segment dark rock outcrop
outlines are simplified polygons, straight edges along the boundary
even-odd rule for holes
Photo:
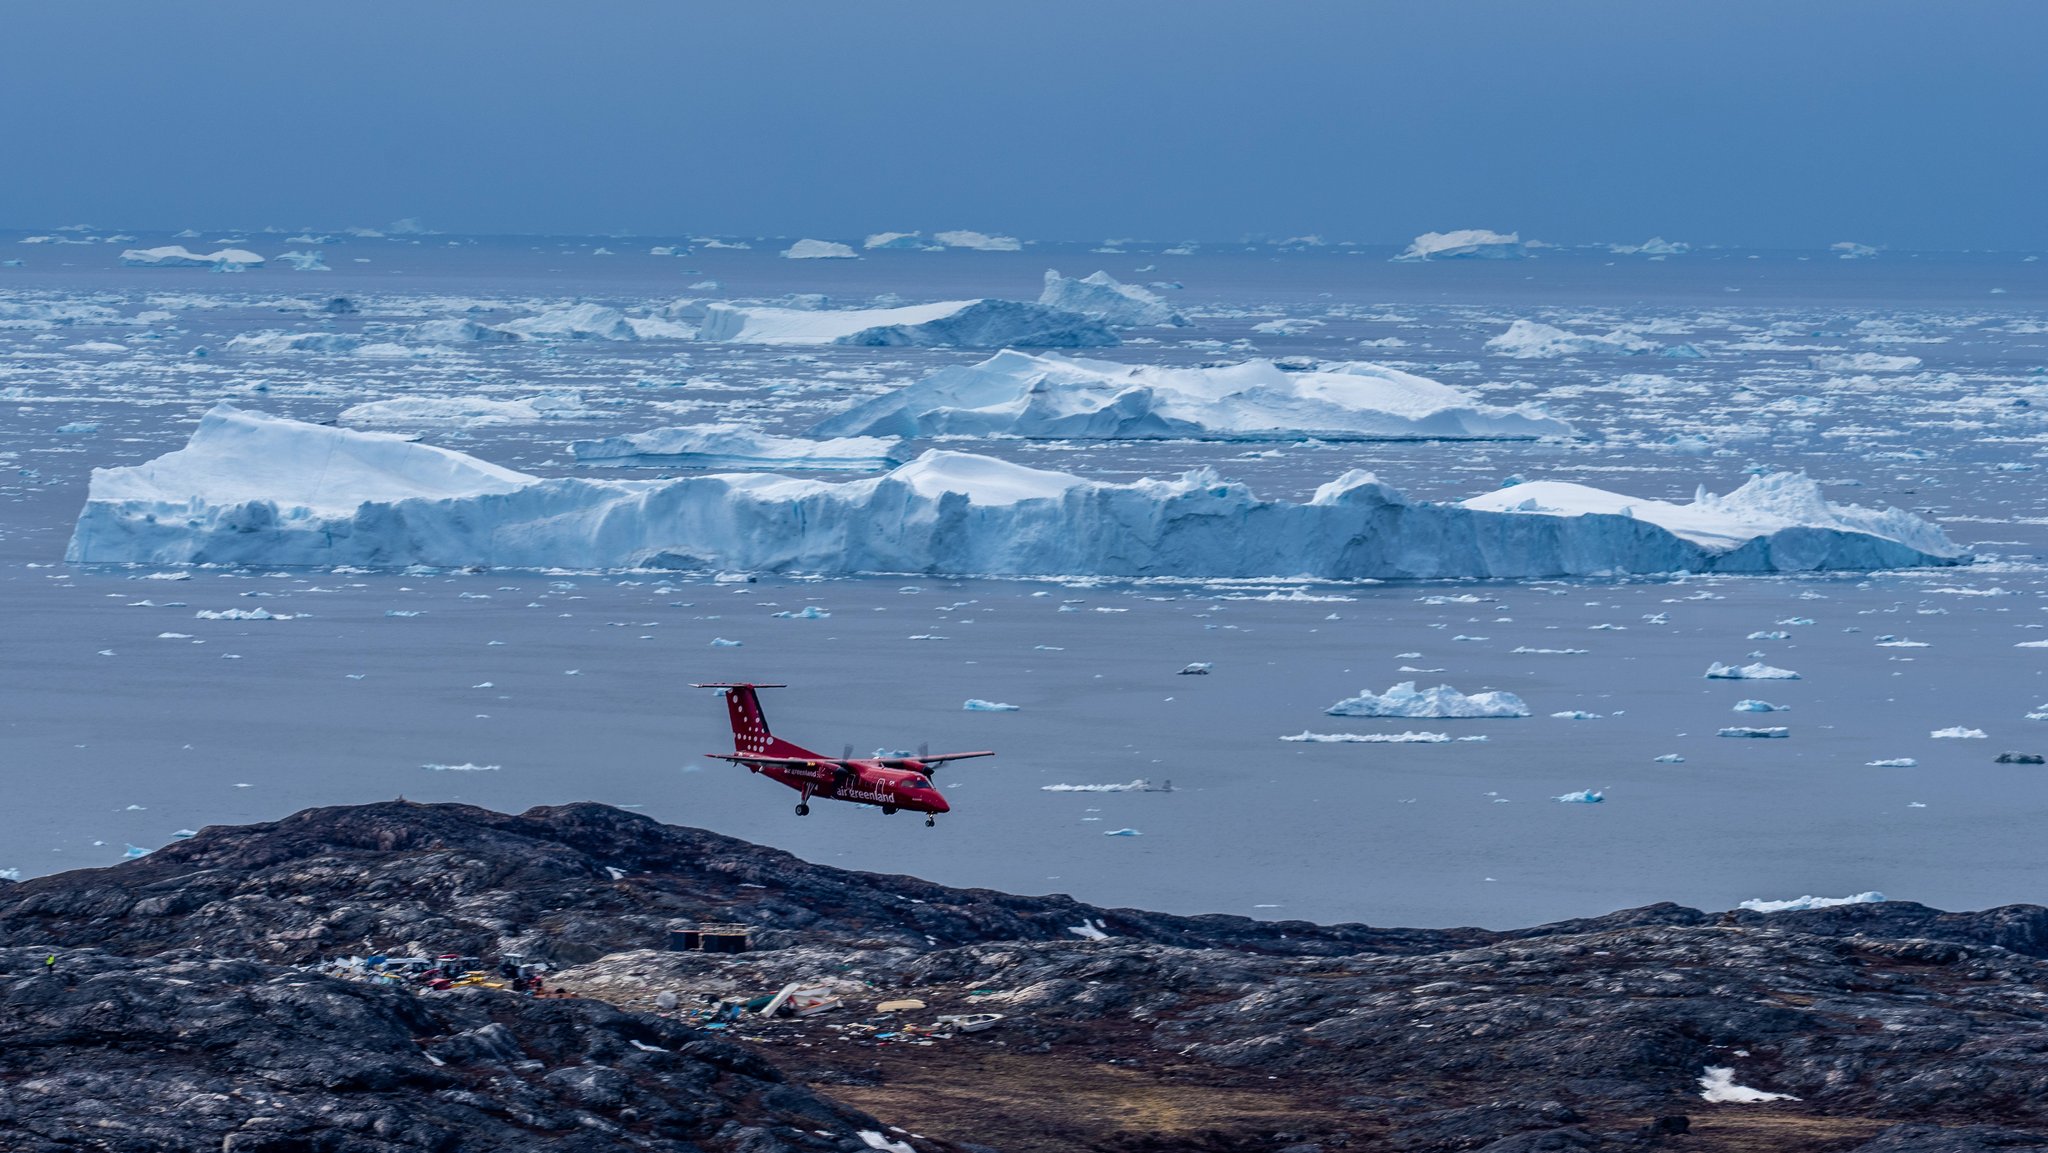
[[[462,806],[394,803],[308,811],[269,825],[210,829],[134,862],[0,886],[0,1135],[3,1148],[489,1150],[528,1147],[752,1150],[867,1147],[857,1133],[933,1148],[868,1116],[914,1106],[923,1131],[1011,1150],[1355,1149],[1399,1153],[1659,1150],[1968,1153],[2048,1145],[2048,909],[2026,904],[1961,914],[1895,901],[1772,914],[1703,912],[1667,904],[1517,931],[1415,930],[1171,916],[832,869],[739,841],[586,803],[505,815]],[[481,988],[425,997],[288,966],[366,951],[545,955],[583,997],[533,999]],[[758,991],[825,974],[858,991],[845,1017],[747,1025],[738,1041],[694,1027],[687,1013],[703,996]],[[1007,1013],[1001,1030],[969,1040],[904,1044],[896,1017],[853,1029],[873,1001],[915,995],[935,1013]],[[729,956],[659,952],[672,921],[742,920],[755,926],[758,951]],[[1084,1084],[1126,1104],[1088,1115]],[[1001,1089],[1044,1083],[1017,1104]],[[89,1128],[103,1144],[62,1142]],[[54,946],[58,972],[37,971]]]

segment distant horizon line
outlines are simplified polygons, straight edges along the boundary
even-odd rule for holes
[[[813,240],[844,244],[860,252],[912,251],[981,252],[1017,252],[1034,245],[1130,247],[1161,251],[1176,247],[1260,246],[1295,249],[1404,249],[1431,232],[1405,240],[1333,239],[1314,233],[1280,237],[1267,233],[1250,233],[1227,239],[1118,237],[1114,238],[1026,237],[966,230],[871,232],[851,240],[815,233],[761,233],[694,230],[674,232],[474,231],[427,228],[405,219],[377,229],[363,226],[322,227],[198,228],[187,225],[174,232],[162,226],[0,225],[0,235],[22,234],[13,244],[45,243],[81,247],[141,238],[122,235],[131,231],[178,239],[196,239],[213,232],[227,237],[207,243],[249,242],[260,236],[312,236],[318,238],[285,243],[343,244],[351,241],[449,239],[557,239],[667,242],[748,241],[765,244]],[[1787,244],[1669,240],[1659,234],[1634,243],[1606,240],[1565,242],[1531,238],[1518,243],[1532,252],[1601,250],[1624,255],[1655,241],[1685,248],[1667,255],[1684,255],[1691,251],[1807,252],[1834,253],[1846,258],[1889,252],[1907,254],[2039,254],[2048,248],[2026,248],[1907,246],[1849,240]],[[875,236],[898,236],[928,239],[947,234],[967,235],[1002,243],[994,246],[934,243],[916,247],[864,246]],[[92,234],[92,239],[69,239],[77,234]]]

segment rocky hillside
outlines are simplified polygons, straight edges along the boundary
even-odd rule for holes
[[[1225,1150],[1794,1150],[1941,1153],[2048,1146],[2048,909],[2026,905],[1957,915],[1899,902],[1764,916],[1658,906],[1519,931],[1382,929],[1098,909],[1063,897],[1023,897],[816,866],[777,851],[591,804],[505,815],[464,806],[391,803],[307,811],[273,824],[210,829],[134,862],[0,886],[0,1148],[222,1150],[778,1149]],[[367,952],[539,956],[557,963],[548,998],[474,987],[426,995],[323,975],[312,962]],[[796,979],[830,982],[846,1007],[799,1020],[710,1021],[706,1001],[766,993]],[[662,951],[671,924],[736,920],[755,925],[756,951],[732,956]],[[998,1028],[966,1035],[925,1023],[955,1012],[1002,1012]],[[924,1008],[884,1015],[877,1003],[915,997]]]

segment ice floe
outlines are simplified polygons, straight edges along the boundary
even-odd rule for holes
[[[181,246],[175,245],[144,249],[128,249],[121,253],[120,263],[129,267],[209,267],[219,270],[238,270],[263,266],[265,260],[258,254],[244,249],[228,248],[205,254],[193,253]]]
[[[1363,689],[1358,696],[1339,701],[1325,710],[1328,715],[1346,716],[1421,718],[1512,718],[1531,716],[1529,707],[1515,694],[1503,691],[1490,691],[1467,695],[1448,685],[1440,685],[1419,692],[1414,681],[1397,683],[1382,696]]]
[[[1869,761],[1865,763],[1866,767],[1903,768],[1911,768],[1919,766],[1916,758],[1892,758]]]
[[[893,455],[899,444],[894,438],[866,437],[814,440],[768,435],[738,424],[718,423],[656,429],[644,432],[573,442],[570,447],[578,463],[587,465],[676,467],[704,469],[790,468],[808,470],[875,470],[893,467],[903,462]]]
[[[1802,679],[1797,672],[1757,662],[1744,666],[1734,666],[1716,662],[1711,664],[1704,676],[1708,679],[1787,680]]]
[[[1881,372],[1892,373],[1918,370],[1922,365],[1921,359],[1916,357],[1863,352],[1842,354],[1820,355],[1809,358],[1812,367],[1818,370],[1832,372],[1874,373]]]
[[[1485,342],[1486,349],[1497,354],[1519,359],[1545,359],[1593,354],[1638,354],[1656,351],[1661,346],[1634,335],[1618,331],[1605,334],[1577,334],[1544,323],[1518,319],[1504,332]]]
[[[1393,258],[1397,261],[1420,261],[1461,258],[1500,259],[1525,257],[1529,252],[1517,233],[1504,234],[1482,229],[1462,229],[1443,233],[1428,232],[1416,237],[1408,248]]]
[[[962,706],[965,711],[988,712],[999,712],[1018,711],[1021,706],[977,698],[968,698]]]
[[[1789,737],[1789,729],[1781,726],[1769,727],[1729,726],[1719,729],[1717,736],[1732,738],[1771,739],[1783,739]]]
[[[1421,731],[1407,731],[1399,733],[1320,733],[1306,731],[1278,738],[1284,742],[1305,743],[1448,743],[1453,739],[1447,734]]]
[[[1021,251],[1022,245],[1018,238],[996,235],[991,235],[971,230],[948,230],[934,233],[933,239],[945,247],[986,251]]]
[[[1604,803],[1604,792],[1593,790],[1580,790],[1552,797],[1555,802],[1573,804],[1595,804]]]
[[[1874,890],[1843,897],[1819,897],[1808,895],[1793,899],[1780,900],[1751,899],[1740,902],[1738,908],[1761,913],[1794,912],[1851,905],[1883,902],[1888,900],[1883,893]]]
[[[1987,739],[1988,735],[1985,730],[1960,726],[1954,726],[1931,731],[1929,737],[1935,739]]]
[[[563,394],[500,400],[475,396],[439,397],[406,397],[367,402],[343,409],[336,418],[344,425],[425,428],[472,427],[533,424],[546,421],[589,419],[597,415],[583,405],[578,396]]]
[[[1790,706],[1778,705],[1758,699],[1745,699],[1737,702],[1733,707],[1731,711],[1757,713],[1765,713],[1789,710]]]
[[[1807,525],[1784,531],[1768,520],[1740,547],[1706,548],[1638,519],[1595,515],[1498,514],[1457,505],[1417,503],[1359,471],[1325,484],[1308,503],[1259,499],[1244,486],[1199,469],[1175,479],[1106,483],[967,453],[933,450],[883,475],[841,482],[764,473],[721,473],[661,480],[535,477],[401,436],[303,423],[220,405],[206,415],[184,448],[138,465],[96,470],[66,556],[76,562],[628,569],[651,568],[829,573],[1366,578],[1526,577],[1620,572],[1767,571],[1899,567],[1952,560],[1882,536]],[[1937,530],[1898,513],[1908,537],[1941,539]]]
[[[1003,351],[977,364],[949,367],[820,423],[813,431],[821,435],[1004,435],[1043,439],[1226,439],[1230,440],[1519,439],[1571,435],[1571,427],[1534,409],[1489,407],[1462,390],[1419,376],[1367,362],[1338,363],[1313,372],[1290,372],[1265,359],[1214,368],[1169,368]]]
[[[1096,319],[1034,303],[986,299],[873,309],[806,309],[767,305],[709,304],[697,329],[697,340],[792,345],[848,345],[878,347],[947,347],[989,349],[1010,347],[1063,348],[1109,347],[1120,343],[1116,335]]]
[[[1141,287],[1123,284],[1100,270],[1084,278],[1068,278],[1049,268],[1044,275],[1044,286],[1038,303],[1053,308],[1088,316],[1111,325],[1125,327],[1154,326],[1185,326],[1190,322],[1155,293]]]
[[[1069,784],[1063,783],[1040,786],[1042,791],[1069,793],[1114,793],[1138,791],[1149,791],[1153,789],[1148,781],[1142,778],[1126,783],[1096,784]]]
[[[786,259],[857,259],[860,255],[848,245],[837,242],[806,238],[798,240],[779,254]]]

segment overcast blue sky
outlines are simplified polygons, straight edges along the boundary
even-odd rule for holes
[[[1422,231],[1482,226],[1558,242],[1638,241],[1652,234],[1699,243],[1813,247],[1844,239],[1908,248],[2048,248],[2048,4],[2033,2],[1434,2],[1426,3],[1079,0],[691,4],[498,0],[487,3],[65,3],[0,5],[0,227],[332,227],[414,217],[446,231],[858,236],[880,230],[971,228],[1041,239],[1225,239],[1319,233],[1333,240],[1400,242]]]

